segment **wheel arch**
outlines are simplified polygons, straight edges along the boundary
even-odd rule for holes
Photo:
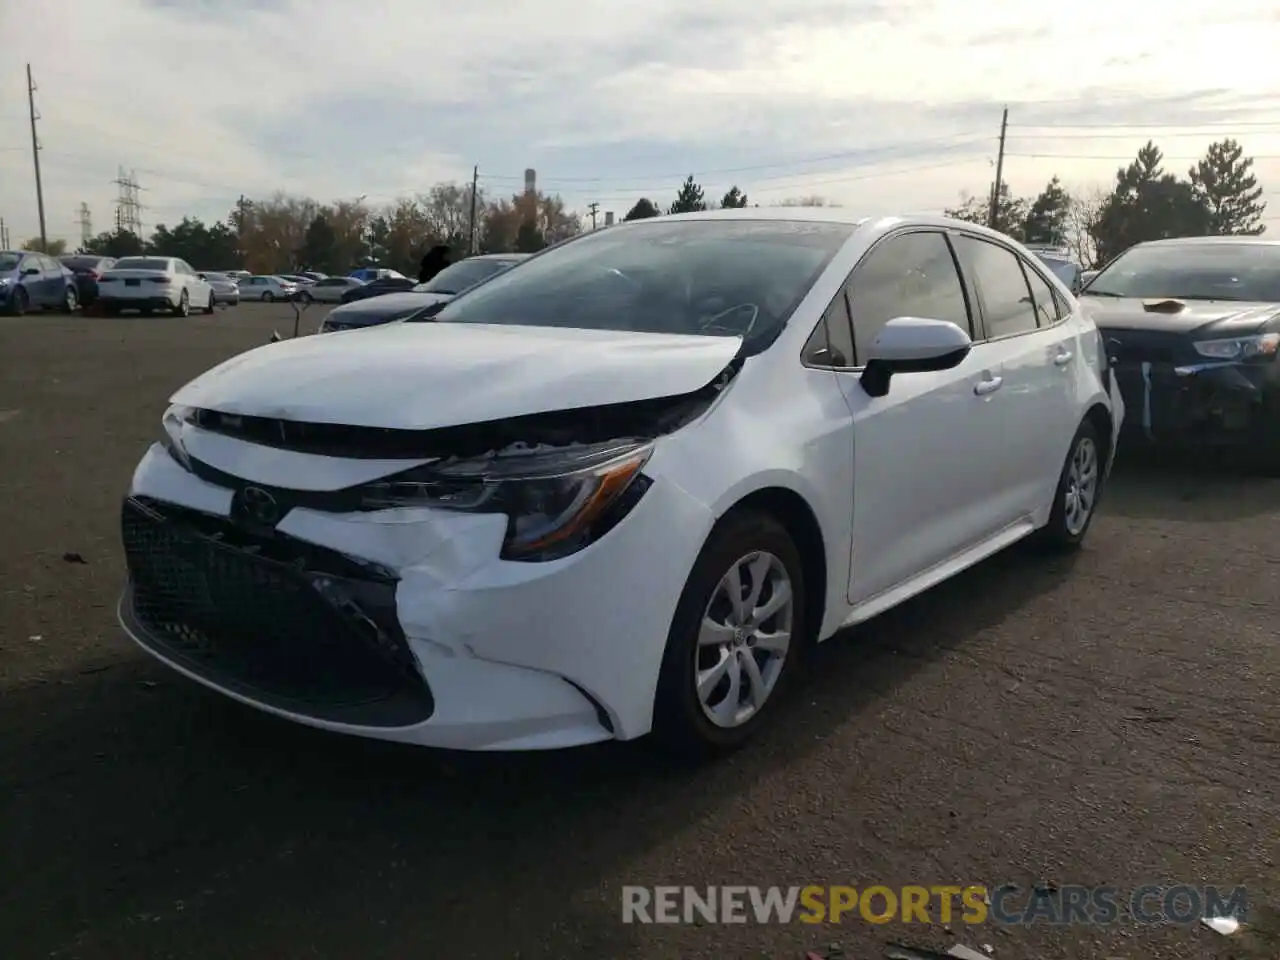
[[[1105,466],[1110,464],[1113,448],[1113,419],[1111,413],[1103,403],[1097,401],[1086,411],[1083,421],[1091,424],[1098,433],[1103,454],[1102,461]]]
[[[816,645],[825,619],[828,588],[828,569],[825,540],[816,513],[804,497],[791,488],[775,485],[757,489],[743,496],[722,513],[713,528],[713,532],[733,517],[752,512],[768,514],[782,524],[794,541],[801,560],[805,589],[805,645]]]

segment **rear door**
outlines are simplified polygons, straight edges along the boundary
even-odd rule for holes
[[[42,300],[45,306],[60,306],[63,301],[67,279],[63,271],[63,267],[56,259],[41,254],[38,259],[42,272]]]
[[[1077,427],[1072,388],[1074,365],[1079,361],[1072,348],[1069,325],[1064,322],[1069,313],[1053,296],[1052,287],[1035,266],[1008,246],[986,237],[964,234],[955,237],[961,265],[974,284],[988,342],[1003,368],[1004,442],[992,462],[992,482],[1001,501],[1001,514],[1011,523],[1024,518],[1051,501],[1066,451]]]

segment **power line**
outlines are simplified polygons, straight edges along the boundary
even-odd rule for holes
[[[588,211],[592,221],[592,230],[597,229],[597,219],[600,203],[592,201],[588,206]]]
[[[1005,155],[1011,157],[1038,159],[1060,159],[1105,161],[1131,161],[1135,159],[1135,154],[1115,155],[1093,155],[1050,153],[1011,153]],[[1197,161],[1203,159],[1203,155],[1190,155],[1178,156],[1162,154],[1162,161]],[[1280,160],[1280,154],[1251,155],[1253,160]]]

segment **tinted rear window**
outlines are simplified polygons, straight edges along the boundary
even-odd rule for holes
[[[153,258],[131,257],[119,259],[116,263],[114,269],[133,270],[167,271],[169,267],[169,261],[165,259]]]
[[[90,270],[97,269],[105,258],[90,256],[74,256],[61,258],[61,264],[73,270]]]

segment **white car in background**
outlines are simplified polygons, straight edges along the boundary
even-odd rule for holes
[[[169,312],[177,316],[187,316],[194,308],[210,314],[214,311],[215,295],[211,286],[187,262],[176,258],[153,256],[122,257],[98,279],[98,296],[105,314],[116,314],[124,310],[139,310],[145,314],[158,310]]]
[[[239,281],[240,298],[244,301],[256,301],[269,302],[295,299],[300,290],[298,284],[276,275],[254,275]]]
[[[239,304],[240,298],[239,288],[237,279],[224,273],[205,271],[199,275],[208,282],[213,290],[216,303],[228,306],[234,306]]]
[[[340,303],[345,292],[353,288],[365,285],[363,281],[349,277],[334,277],[330,276],[319,280],[301,290],[300,298],[303,302]]]
[[[475,287],[427,317],[263,346],[225,362],[176,392],[155,443],[136,469],[121,521],[129,577],[119,616],[136,643],[175,669],[239,701],[315,727],[403,742],[478,750],[557,748],[655,733],[676,750],[701,755],[739,746],[765,721],[808,646],[890,608],[1033,533],[1053,548],[1076,548],[1087,535],[1125,414],[1096,328],[1060,280],[1014,240],[974,224],[933,217],[855,219],[837,209],[728,210],[634,221],[570,239]]]

